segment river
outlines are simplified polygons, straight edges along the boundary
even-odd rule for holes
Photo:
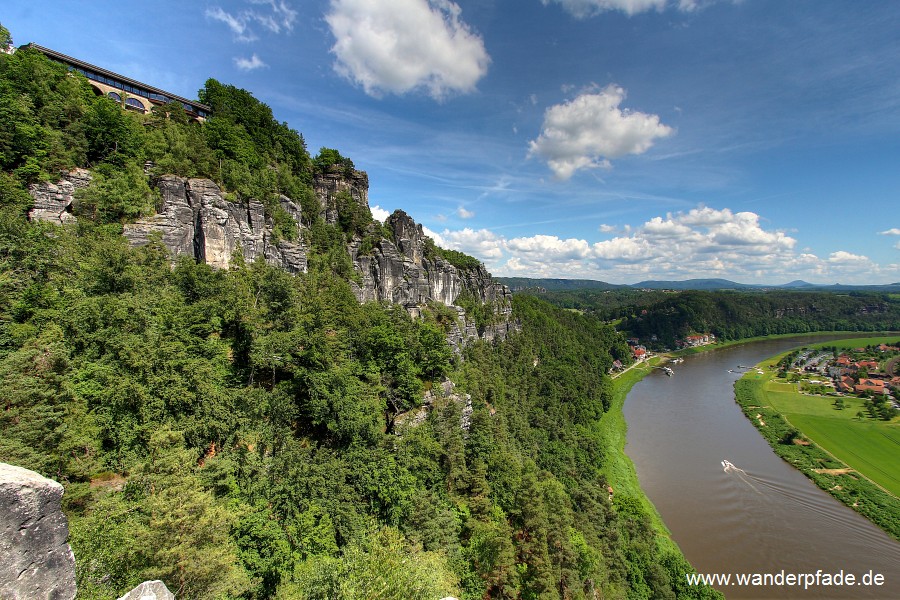
[[[626,398],[624,413],[628,426],[626,452],[635,465],[641,486],[654,504],[685,555],[700,573],[816,573],[852,573],[859,579],[870,572],[884,576],[883,586],[777,587],[737,586],[718,587],[730,598],[871,598],[900,599],[900,543],[822,490],[778,457],[741,411],[734,399],[733,385],[740,374],[728,372],[740,365],[753,365],[780,352],[808,342],[828,339],[800,337],[757,342],[686,357],[684,364],[672,365],[676,375],[669,377],[657,369],[635,385]],[[723,470],[722,459],[732,462],[738,469]]]

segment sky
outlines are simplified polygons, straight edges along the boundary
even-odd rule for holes
[[[814,283],[880,284],[900,281],[900,3],[817,0],[232,0],[149,2],[4,0],[0,17],[18,45],[33,42],[192,99],[209,77],[248,90],[303,136],[313,156],[322,147],[336,148],[369,174],[372,214],[381,219],[399,207],[411,215],[439,245],[477,256],[494,275],[594,279],[612,282],[720,277],[743,283],[780,284],[799,279]]]

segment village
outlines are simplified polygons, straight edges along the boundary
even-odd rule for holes
[[[888,403],[895,411],[900,409],[900,376],[897,371],[900,364],[900,346],[881,344],[873,347],[855,349],[839,352],[835,349],[804,349],[786,356],[779,365],[779,374],[790,382],[799,382],[802,392],[840,396],[852,395]]]

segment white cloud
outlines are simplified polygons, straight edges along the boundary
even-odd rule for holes
[[[857,255],[844,251],[838,251],[830,254],[828,260],[829,263],[836,265],[860,266],[870,263],[869,259],[865,256]]]
[[[374,205],[369,208],[374,219],[382,223],[387,219],[390,214],[391,213],[382,208],[378,205]]]
[[[251,42],[259,39],[252,26],[257,25],[270,32],[276,34],[292,31],[297,18],[298,14],[285,0],[248,0],[251,5],[264,6],[267,10],[247,9],[231,13],[218,6],[208,8],[205,13],[206,17],[226,24],[235,36],[236,41],[245,42]]]
[[[490,60],[481,37],[475,33],[460,19],[461,7],[449,0],[331,0],[331,11],[325,18],[336,40],[332,50],[337,59],[335,68],[338,73],[362,87],[367,94],[377,97],[385,93],[402,94],[423,89],[434,99],[441,99],[454,92],[472,92],[477,82],[486,74]]]
[[[268,66],[254,53],[249,59],[247,58],[239,57],[234,59],[236,65],[240,70],[249,71],[261,68]]]
[[[650,148],[656,139],[667,137],[673,133],[673,129],[661,123],[658,116],[618,108],[626,96],[625,89],[614,85],[610,85],[598,93],[585,93],[566,103],[552,106],[545,111],[544,122],[539,137],[529,143],[529,156],[538,156],[545,159],[557,178],[565,180],[581,169],[610,168],[609,159],[615,159],[630,154],[642,154]]]
[[[600,232],[605,233],[614,233],[618,231],[617,227],[616,227],[612,225],[605,224],[601,224],[598,229]]]
[[[206,10],[206,17],[217,20],[226,24],[235,36],[238,41],[252,41],[256,39],[255,35],[249,29],[247,20],[241,16],[233,15],[225,11],[220,7],[214,7]]]
[[[439,234],[425,230],[439,246],[464,252],[481,259],[492,273],[499,275],[511,275],[599,279],[619,283],[633,283],[646,279],[677,279],[722,277],[748,283],[779,283],[799,279],[822,283],[832,281],[874,283],[876,278],[895,280],[900,273],[896,265],[878,265],[867,257],[836,250],[824,259],[806,250],[796,251],[797,241],[782,231],[763,228],[759,215],[749,212],[735,212],[700,206],[692,210],[652,218],[637,226],[605,227],[616,237],[598,242],[541,234],[509,238],[488,229],[444,230]]]
[[[900,228],[892,228],[885,231],[879,232],[879,235],[900,236]]]
[[[696,0],[575,0],[541,0],[544,5],[552,3],[560,4],[562,8],[577,18],[587,18],[608,11],[620,11],[630,16],[650,10],[662,11],[671,6],[683,12],[691,12],[712,1]]]
[[[446,229],[439,234],[432,232],[423,227],[423,231],[433,239],[438,246],[464,252],[482,260],[497,259],[503,256],[502,249],[504,242],[502,237],[487,229],[474,230],[470,228],[454,231]]]
[[[465,219],[469,219],[475,217],[475,212],[467,210],[461,206],[457,209],[456,213],[460,218]]]

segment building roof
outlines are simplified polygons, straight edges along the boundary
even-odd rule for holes
[[[82,73],[89,79],[93,79],[106,83],[101,78],[105,78],[113,82],[118,82],[136,89],[140,95],[161,102],[176,101],[192,108],[199,114],[206,116],[212,108],[195,100],[190,100],[172,93],[124,76],[92,64],[39,45],[34,43],[29,43],[28,47],[35,49],[52,59],[66,64]],[[139,93],[145,90],[146,94]]]

